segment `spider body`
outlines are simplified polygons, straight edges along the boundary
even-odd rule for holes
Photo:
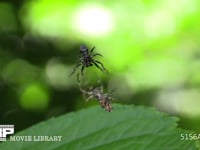
[[[83,76],[84,67],[85,68],[90,67],[94,65],[102,71],[102,72],[107,71],[104,66],[101,62],[93,58],[96,56],[99,56],[104,57],[99,53],[93,53],[93,52],[95,48],[94,46],[90,51],[89,51],[87,47],[85,45],[81,45],[80,48],[80,52],[79,61],[75,67],[74,68],[71,74],[71,75],[75,72],[77,68],[81,66],[81,75]]]
[[[87,48],[88,47],[86,47],[82,45],[80,47],[80,52],[82,56],[81,58],[80,56],[81,63],[85,65],[85,67],[88,67],[93,65],[92,62],[92,58],[89,54],[89,52]]]

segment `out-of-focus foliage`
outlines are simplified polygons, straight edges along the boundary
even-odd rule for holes
[[[87,44],[90,49],[94,44],[98,52],[103,54],[104,58],[98,58],[111,73],[106,75],[94,68],[90,68],[86,69],[86,74],[82,81],[85,87],[98,83],[99,79],[110,90],[115,89],[115,96],[119,103],[131,103],[143,105],[151,105],[156,107],[161,110],[181,117],[180,126],[200,132],[200,118],[200,109],[197,108],[200,101],[200,49],[200,31],[199,27],[200,3],[198,0],[167,0],[159,1],[153,0],[149,1],[145,0],[107,1],[94,1],[84,0],[80,1],[66,0],[40,0],[36,1],[0,2],[0,99],[1,119],[9,123],[19,124],[19,129],[21,129],[46,118],[82,108],[95,104],[95,102],[91,102],[85,103],[79,90],[76,81],[76,75],[68,77],[78,59],[79,51],[79,45],[83,43]],[[27,122],[24,126],[19,122],[26,120]],[[27,120],[31,115],[31,117],[36,119]]]

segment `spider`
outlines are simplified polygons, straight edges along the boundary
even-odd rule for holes
[[[98,68],[103,72],[105,71],[108,72],[104,66],[100,61],[94,59],[95,56],[99,56],[104,57],[99,53],[93,53],[93,52],[95,48],[95,46],[89,51],[87,47],[85,45],[81,45],[80,48],[80,53],[81,55],[79,57],[79,61],[74,68],[71,74],[70,75],[70,76],[75,72],[78,67],[82,66],[81,69],[81,74],[83,77],[83,72],[85,67],[90,67],[94,65]]]
[[[93,88],[89,90],[87,90],[83,89],[80,85],[80,81],[79,83],[79,87],[81,92],[86,95],[88,96],[86,100],[87,101],[88,101],[93,98],[96,98],[100,103],[101,107],[105,109],[106,111],[110,112],[112,111],[112,107],[110,103],[110,101],[114,99],[112,96],[111,96],[114,91],[114,90],[109,93],[104,93],[103,88],[103,86]]]

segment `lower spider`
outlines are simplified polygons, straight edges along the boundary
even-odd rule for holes
[[[114,98],[112,97],[111,96],[114,91],[114,90],[109,93],[104,93],[103,88],[103,86],[93,88],[89,90],[87,90],[83,89],[80,85],[80,81],[79,83],[79,87],[81,91],[83,94],[87,95],[87,97],[86,101],[91,100],[89,99],[95,98],[99,101],[102,108],[106,108],[104,109],[107,110],[109,112],[113,111],[112,110],[112,107],[110,103]]]

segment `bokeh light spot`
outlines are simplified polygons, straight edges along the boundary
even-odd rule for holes
[[[2,75],[5,82],[15,84],[26,84],[35,81],[39,79],[41,74],[39,73],[41,73],[39,68],[31,64],[24,60],[20,59],[15,59],[11,61],[6,65],[4,67]]]
[[[153,106],[154,105],[161,109],[170,113],[178,114],[185,117],[192,118],[194,117],[195,118],[200,116],[200,111],[199,107],[200,103],[199,99],[200,97],[200,93],[199,89],[191,88],[193,89],[181,89],[176,88],[169,90],[171,89],[161,91],[157,96],[157,99],[153,102]]]
[[[46,72],[45,70],[47,78],[50,85],[58,89],[64,89],[69,88],[74,84],[72,78],[69,76],[70,74],[69,70],[67,70],[67,66],[59,62],[59,60],[57,60],[53,58],[49,60],[46,67]]]
[[[139,63],[132,68],[131,68],[126,77],[126,79],[130,85],[131,86],[136,89],[152,88],[152,87],[156,88],[164,86],[169,86],[181,84],[184,82],[187,75],[186,69],[184,65],[183,67],[183,62],[177,59],[176,61],[170,58],[164,58],[162,59],[148,59]]]
[[[79,32],[86,34],[95,36],[95,35],[99,36],[100,35],[104,35],[110,32],[113,28],[113,20],[112,16],[110,12],[104,8],[97,6],[88,6],[81,8],[74,14],[72,23],[73,22],[72,26],[76,28],[73,30],[79,30]]]
[[[39,84],[33,84],[29,85],[23,89],[21,95],[20,100],[20,104],[23,109],[30,111],[36,111],[36,112],[45,110],[46,109],[47,109],[49,101],[49,94],[48,92],[44,87]]]

